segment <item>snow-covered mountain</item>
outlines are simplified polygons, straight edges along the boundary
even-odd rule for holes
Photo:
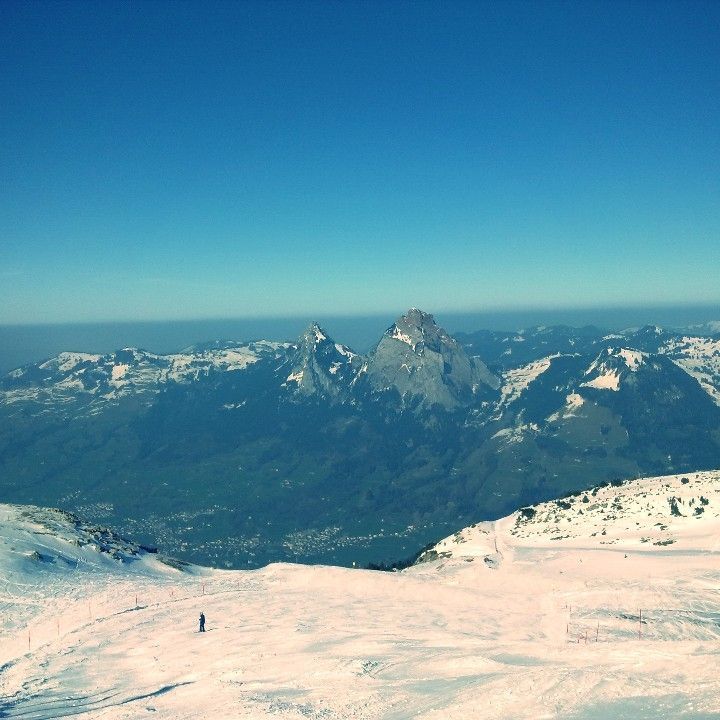
[[[273,368],[266,378],[281,398],[285,388],[292,394],[327,400],[357,402],[377,393],[386,397],[389,390],[401,400],[389,400],[402,408],[431,409],[436,406],[449,410],[465,406],[497,389],[499,382],[481,360],[470,358],[459,344],[435,323],[431,315],[413,308],[389,328],[373,351],[365,357],[336,342],[316,323],[312,323],[295,344],[260,341],[245,344],[220,341],[193,346],[179,353],[160,355],[129,347],[103,356],[76,352],[63,352],[55,358],[14,370],[0,383],[0,406],[36,406],[41,412],[53,404],[67,413],[73,403],[81,405],[81,412],[96,413],[105,405],[130,397],[140,398],[146,405],[169,385],[186,385],[212,382],[218,374],[243,371],[259,363]]]
[[[474,517],[499,518],[517,505],[535,502],[615,478],[717,467],[720,454],[720,349],[717,338],[669,331],[653,326],[615,333],[595,328],[537,328],[505,333],[487,331],[453,338],[428,314],[413,308],[392,324],[368,354],[356,354],[314,323],[293,343],[212,341],[166,356],[130,348],[103,356],[70,353],[16,370],[0,382],[0,474],[4,499],[27,503],[51,502],[167,548],[187,560],[257,566],[278,558],[351,564],[392,561]]]
[[[587,356],[577,354],[569,355],[555,354],[506,371],[502,375],[501,397],[498,408],[508,411],[527,410],[533,403],[527,401],[535,394],[542,391],[549,407],[556,403],[555,413],[562,411],[564,404],[576,409],[588,400],[616,406],[624,401],[630,403],[634,394],[636,402],[665,404],[672,400],[686,406],[698,404],[707,408],[713,403],[717,404],[715,390],[709,382],[698,382],[699,370],[694,374],[675,358],[671,360],[669,352],[654,354],[625,347],[604,347],[590,362]]]
[[[262,359],[274,361],[284,356],[292,344],[261,341],[247,344],[217,343],[219,347],[202,349],[189,348],[183,352],[161,355],[134,348],[126,348],[103,356],[78,352],[64,352],[48,360],[11,371],[2,382],[0,404],[8,406],[29,403],[48,406],[80,402],[89,405],[95,411],[108,403],[130,396],[146,396],[144,401],[149,402],[170,383],[188,384],[207,378],[211,373],[243,370]]]
[[[689,336],[683,336],[669,339],[658,351],[669,357],[682,369],[697,380],[704,391],[708,393],[719,406],[720,404],[720,339],[716,338]]]
[[[546,365],[549,359],[559,356],[597,357],[599,353],[625,353],[628,359],[634,356],[663,355],[668,357],[686,372],[698,380],[704,390],[717,402],[720,394],[720,340],[710,332],[715,326],[707,326],[705,334],[690,335],[683,332],[668,330],[653,325],[636,329],[609,333],[593,327],[573,328],[565,326],[532,328],[512,333],[492,331],[481,331],[470,334],[458,333],[458,340],[471,355],[479,355],[491,367],[505,376],[506,382],[516,374],[525,375],[524,369]]]
[[[620,382],[633,382],[633,373],[637,373],[641,365],[646,365],[647,354],[640,351],[623,348],[609,348],[601,352],[583,375],[587,378],[580,384],[583,386],[598,389],[618,391],[620,387]]]
[[[372,352],[366,357],[332,340],[320,326],[313,322],[296,343],[261,341],[249,343],[218,341],[197,345],[176,353],[161,355],[130,347],[105,355],[66,351],[54,358],[13,370],[0,383],[0,406],[66,406],[78,401],[96,413],[103,405],[129,396],[143,397],[146,403],[170,384],[203,383],[218,373],[242,371],[261,361],[281,369],[272,379],[276,387],[290,388],[302,395],[354,401],[366,394],[396,392],[403,405],[427,410],[435,406],[449,410],[481,403],[493,414],[513,401],[559,357],[595,357],[578,386],[617,390],[622,378],[631,378],[641,365],[657,369],[657,354],[668,358],[694,380],[720,406],[720,340],[710,337],[680,335],[651,326],[623,334],[604,334],[592,328],[537,328],[517,333],[489,333],[474,342],[459,342],[436,324],[432,316],[414,307],[390,326]],[[504,346],[502,367],[491,360],[495,352],[488,344],[489,364],[497,367],[493,373],[481,356],[471,354],[482,342]],[[528,363],[518,362],[517,349],[532,358]]]
[[[714,471],[617,483],[520,510],[494,523],[480,523],[454,534],[424,553],[422,562],[402,572],[388,573],[346,568],[276,564],[256,571],[218,571],[189,566],[180,571],[117,539],[119,556],[104,551],[93,539],[111,537],[56,512],[0,505],[0,605],[4,610],[0,638],[0,717],[33,720],[78,716],[112,720],[150,716],[170,720],[215,720],[219,718],[333,718],[337,720],[458,720],[462,718],[586,720],[640,718],[715,718],[720,716],[719,620],[720,472]],[[199,612],[206,615],[208,633],[196,632]]]

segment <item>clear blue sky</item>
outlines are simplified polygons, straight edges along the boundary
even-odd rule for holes
[[[413,305],[435,312],[533,307],[573,307],[720,302],[720,2],[604,2],[460,2],[14,3],[0,3],[0,323],[256,316],[394,313]]]

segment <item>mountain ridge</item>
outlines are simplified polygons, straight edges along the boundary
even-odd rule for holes
[[[390,326],[370,352],[362,356],[337,342],[319,324],[311,324],[296,343],[212,341],[194,346],[191,352],[161,355],[129,348],[102,356],[69,352],[12,373],[0,383],[0,469],[3,498],[17,502],[51,502],[142,538],[148,544],[163,544],[184,560],[254,566],[283,559],[350,564],[395,559],[474,518],[492,519],[506,514],[517,504],[532,503],[614,478],[680,472],[715,467],[720,451],[720,341],[651,328],[618,332],[589,328],[537,328],[515,333],[480,332],[475,336],[451,337],[426,313],[414,308]]]

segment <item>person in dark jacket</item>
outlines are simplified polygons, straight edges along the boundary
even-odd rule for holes
[[[205,618],[204,613],[201,612],[199,618],[199,632],[205,632]]]

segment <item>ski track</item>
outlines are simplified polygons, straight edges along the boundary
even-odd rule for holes
[[[132,563],[110,562],[98,552],[62,545],[64,554],[78,553],[74,566],[32,562],[26,558],[32,539],[14,532],[9,521],[0,538],[0,611],[5,619],[0,640],[0,718],[30,720],[82,717],[104,720],[134,720],[145,717],[185,720],[280,718],[284,720],[465,720],[469,718],[599,720],[660,717],[702,720],[720,717],[720,565],[715,520],[679,518],[670,529],[677,541],[671,548],[640,545],[635,536],[612,546],[593,544],[576,524],[574,535],[562,541],[542,536],[540,524],[511,536],[513,517],[477,528],[478,548],[459,536],[456,554],[397,573],[279,564],[254,571],[172,570],[151,557]],[[58,555],[59,542],[42,537],[44,553]],[[196,632],[200,610],[206,614],[208,633]],[[660,494],[680,493],[665,480]],[[486,563],[482,552],[492,553],[493,564]],[[612,488],[613,497],[631,490]]]

